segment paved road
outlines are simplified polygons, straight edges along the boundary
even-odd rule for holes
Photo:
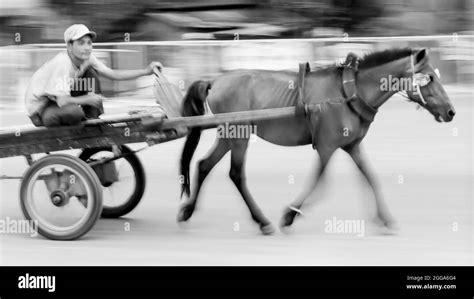
[[[397,235],[381,235],[371,222],[372,198],[349,158],[343,152],[337,152],[330,164],[325,182],[310,199],[322,199],[299,219],[288,234],[278,232],[272,236],[260,236],[258,227],[251,222],[248,211],[228,177],[229,155],[214,169],[203,189],[199,207],[190,223],[181,228],[175,221],[179,200],[178,163],[183,139],[156,146],[138,154],[145,163],[148,182],[143,201],[132,213],[120,219],[101,219],[89,233],[79,240],[70,242],[52,241],[23,234],[0,234],[0,264],[5,265],[473,265],[473,182],[472,146],[473,142],[473,115],[472,94],[457,93],[452,96],[458,114],[452,123],[439,124],[425,111],[415,109],[415,105],[396,98],[382,107],[366,139],[365,147],[378,174],[388,204],[399,223],[400,229]],[[302,187],[316,157],[310,146],[290,148],[276,146],[261,140],[251,143],[248,155],[247,173],[250,189],[266,215],[277,225],[284,206],[290,202]],[[23,219],[18,202],[18,181],[0,181],[0,219]],[[364,220],[365,231],[362,237],[351,233],[327,233],[325,221],[339,220]],[[20,176],[27,167],[22,158],[0,159],[0,173]],[[213,143],[215,131],[205,131],[195,157],[202,157]],[[1,126],[23,124],[27,121],[20,114],[3,111]]]

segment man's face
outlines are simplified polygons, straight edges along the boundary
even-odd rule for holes
[[[81,38],[72,42],[68,43],[68,49],[72,55],[78,59],[82,60],[86,60],[90,57],[92,50],[92,41],[90,36],[86,35]]]

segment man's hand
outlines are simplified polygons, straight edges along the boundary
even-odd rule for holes
[[[103,101],[107,98],[99,94],[91,94],[91,98],[89,100],[87,104],[95,107],[101,109]]]
[[[159,62],[154,61],[149,64],[146,69],[146,74],[149,75],[153,74],[154,68],[158,68],[159,71],[162,71],[163,67],[163,65]]]
[[[69,98],[68,96],[53,96],[49,98],[51,98],[55,101],[59,107],[62,107],[70,103]]]

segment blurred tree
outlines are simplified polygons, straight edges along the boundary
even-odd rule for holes
[[[212,36],[213,31],[219,31],[218,23],[223,24],[222,28],[242,28],[257,24],[263,28],[266,24],[271,25],[279,32],[275,36],[291,38],[337,35],[346,32],[353,36],[429,35],[438,34],[450,34],[454,32],[473,31],[473,0],[467,0],[309,0],[183,0],[177,1],[155,0],[96,0],[42,0],[34,3],[35,9],[24,10],[19,2],[17,8],[14,0],[8,0],[11,8],[0,13],[0,44],[12,44],[12,33],[22,32],[25,37],[24,42],[62,42],[62,34],[67,26],[76,23],[83,23],[98,33],[98,42],[115,41],[137,41],[144,40],[181,39],[184,34],[210,33],[201,37]],[[187,26],[165,25],[161,28],[151,22],[150,13],[166,14],[184,18],[188,15],[200,22],[199,27],[191,23]],[[214,20],[216,15],[236,15],[240,18]]]
[[[132,32],[135,32],[136,25],[140,20],[145,12],[154,6],[157,1],[153,0],[128,1],[124,0],[100,0],[96,1],[78,0],[50,0],[51,8],[60,11],[63,15],[67,15],[71,21],[71,24],[76,23],[82,23],[87,24],[90,28],[98,33],[98,41],[108,41],[113,37],[116,32],[120,32],[123,39],[125,33],[129,33],[133,36]]]

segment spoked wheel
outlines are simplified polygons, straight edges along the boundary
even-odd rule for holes
[[[75,157],[62,154],[53,154],[42,158],[31,165],[24,174],[20,189],[20,198],[21,208],[26,218],[34,222],[39,234],[47,238],[57,240],[71,240],[79,238],[86,233],[94,226],[102,211],[102,189],[98,178],[94,171],[86,163]]]
[[[143,195],[145,188],[145,175],[143,167],[137,156],[126,146],[120,146],[119,151],[126,156],[119,159],[108,162],[93,167],[101,181],[104,197],[102,215],[105,218],[116,218],[124,215],[132,211],[139,203]],[[105,148],[98,148],[84,149],[79,158],[88,163],[94,163],[105,159],[114,157],[114,152],[110,146]]]

